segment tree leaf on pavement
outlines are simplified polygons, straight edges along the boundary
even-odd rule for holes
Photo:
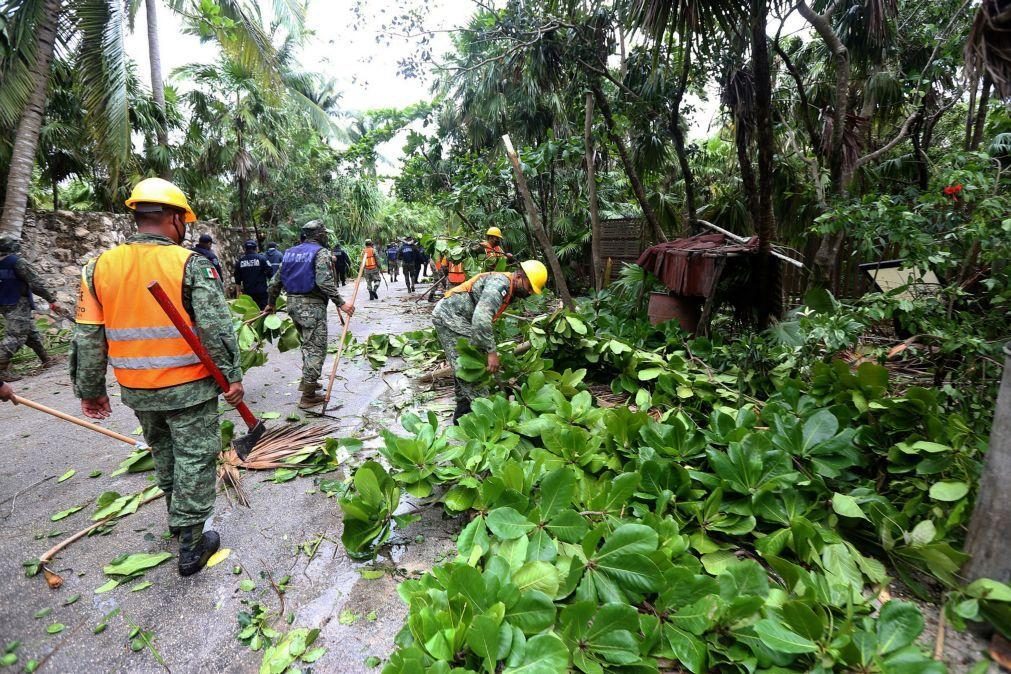
[[[113,576],[132,576],[142,571],[158,566],[172,557],[172,553],[167,552],[159,553],[141,553],[131,554],[116,560],[102,568],[106,575]]]
[[[58,483],[61,483],[73,477],[76,473],[76,469],[70,469],[58,478]]]
[[[83,509],[86,504],[85,505],[75,506],[66,510],[61,511],[51,516],[51,521],[58,521],[63,519]]]
[[[56,623],[48,625],[46,629],[47,633],[52,635],[57,634],[63,631],[66,627],[61,623]]]

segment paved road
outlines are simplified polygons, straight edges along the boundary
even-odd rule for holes
[[[348,559],[341,546],[324,539],[312,561],[296,549],[321,535],[339,542],[341,526],[338,502],[318,492],[313,477],[275,485],[269,473],[245,473],[251,508],[237,507],[219,494],[213,525],[232,552],[228,562],[184,580],[177,575],[174,559],[147,573],[154,586],[134,594],[127,585],[97,596],[93,591],[106,581],[101,568],[122,553],[176,551],[175,545],[160,538],[166,527],[164,508],[158,500],[123,520],[109,535],[80,540],[59,555],[53,567],[66,579],[63,588],[50,591],[42,577],[25,578],[21,561],[39,556],[55,542],[89,525],[96,497],[108,490],[131,494],[145,487],[152,473],[109,477],[130,448],[32,410],[0,404],[0,446],[5,449],[0,471],[0,577],[0,642],[20,641],[18,669],[30,658],[43,661],[42,672],[164,672],[151,651],[131,652],[128,622],[153,632],[158,653],[172,672],[249,672],[258,670],[261,657],[237,640],[237,615],[246,602],[262,601],[276,614],[281,603],[264,577],[293,577],[284,598],[285,615],[294,614],[293,627],[321,628],[319,643],[329,651],[312,669],[318,672],[367,672],[366,657],[388,655],[406,610],[395,593],[397,578],[362,579],[359,564]],[[392,359],[383,377],[358,358],[340,366],[344,378],[334,389],[341,404],[339,435],[374,436],[377,427],[397,427],[397,410],[416,408],[432,397],[419,394]],[[400,574],[423,571],[450,552],[459,523],[443,520],[439,509],[432,509],[405,533],[397,535],[377,561]],[[430,305],[409,300],[401,282],[392,291],[382,288],[380,301],[367,301],[363,286],[352,330],[359,340],[374,332],[401,332],[426,326]],[[255,410],[287,413],[296,409],[299,352],[272,353],[267,364],[246,374],[247,399]],[[19,394],[70,413],[80,414],[65,372],[60,368],[16,383]],[[107,426],[128,435],[138,426],[135,417],[113,397],[113,414]],[[55,512],[86,503],[85,509],[56,523],[49,520]],[[104,616],[117,607],[121,612],[100,635],[92,633]],[[39,481],[73,468],[78,474],[61,484],[54,478],[33,487]],[[258,590],[243,593],[238,586],[243,578],[254,579]],[[66,625],[64,632],[50,636],[45,629],[55,621]],[[331,311],[332,341],[338,333],[337,317]],[[51,607],[50,615],[36,620],[36,611]],[[243,575],[232,575],[233,565],[242,565]],[[102,477],[88,478],[92,470],[102,470]],[[278,629],[286,628],[286,620],[277,620]],[[63,605],[76,594],[80,600]]]

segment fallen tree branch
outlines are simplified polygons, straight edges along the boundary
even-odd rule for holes
[[[46,581],[52,589],[56,589],[62,585],[63,580],[60,575],[45,567],[60,551],[104,525],[117,518],[118,513],[109,516],[78,532],[58,543],[47,551],[39,558],[40,566],[46,573]],[[138,508],[162,497],[166,494],[162,492],[141,502],[137,507]]]

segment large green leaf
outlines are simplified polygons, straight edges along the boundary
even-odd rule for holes
[[[512,507],[503,507],[491,511],[486,518],[487,527],[497,536],[505,540],[518,538],[531,532],[536,525]]]
[[[771,618],[766,618],[757,622],[754,626],[754,630],[764,645],[777,652],[796,654],[815,652],[819,649],[816,643],[794,632],[781,623]]]
[[[924,627],[924,617],[914,604],[897,600],[892,600],[883,605],[879,613],[876,629],[878,640],[878,649],[883,654],[887,654],[909,645],[920,635]]]
[[[569,664],[569,650],[561,640],[553,634],[538,634],[527,641],[517,664],[505,669],[503,674],[558,674],[565,671]]]

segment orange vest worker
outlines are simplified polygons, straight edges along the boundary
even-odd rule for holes
[[[192,319],[183,308],[182,291],[185,266],[193,252],[179,246],[134,243],[119,246],[102,254],[95,263],[92,294],[83,277],[77,319],[77,323],[105,325],[109,361],[121,386],[138,389],[158,389],[204,379],[212,375],[189,347],[146,287],[153,280],[157,280],[192,329]]]
[[[457,262],[451,261],[448,264],[448,281],[450,284],[457,285],[463,283],[467,280],[466,272],[462,261]]]
[[[368,270],[373,270],[378,268],[378,264],[374,247],[368,246],[364,248],[365,258],[365,268]]]

